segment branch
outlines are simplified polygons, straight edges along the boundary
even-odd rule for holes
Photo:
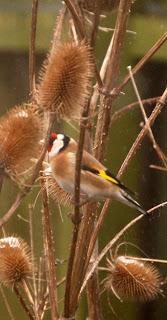
[[[44,245],[46,256],[45,261],[47,268],[48,279],[49,295],[50,299],[51,317],[52,320],[58,320],[59,318],[58,312],[57,297],[57,286],[55,268],[54,248],[53,241],[52,229],[51,228],[50,213],[49,209],[47,192],[44,179],[44,177],[41,173],[41,187],[42,193],[43,213],[43,235]]]
[[[164,33],[153,46],[135,66],[136,67],[132,68],[132,73],[133,75],[137,73],[151,58],[160,48],[166,41],[167,39],[167,31],[165,34]],[[127,74],[124,79],[120,86],[119,86],[113,90],[116,92],[113,92],[117,95],[121,92],[125,85],[129,82],[130,78],[130,76],[131,75]]]
[[[30,44],[29,49],[29,83],[30,95],[31,95],[33,99],[35,95],[35,46],[36,34],[37,18],[38,4],[38,0],[33,0],[32,5],[32,11],[31,28]]]
[[[118,77],[118,73],[120,64],[120,59],[122,51],[126,30],[127,21],[131,5],[131,0],[122,0],[119,5],[118,12],[115,29],[114,31],[112,47],[108,61],[108,65],[106,71],[104,79],[104,87],[103,91],[108,94],[115,86]],[[112,103],[113,97],[104,96],[101,103],[98,116],[96,133],[95,138],[95,155],[98,160],[102,161],[107,138],[110,124],[111,114]]]
[[[126,170],[129,163],[134,156],[141,145],[142,142],[148,131],[148,125],[145,125],[141,131],[140,132],[126,157],[119,171],[118,175],[119,179],[121,176]],[[150,127],[154,124],[154,122],[167,102],[167,88],[166,88],[163,94],[160,98],[156,105],[156,106],[148,119],[148,123]]]
[[[115,112],[114,113],[111,118],[111,124],[115,123],[118,120],[124,115],[128,112],[134,109],[134,108],[139,106],[139,102],[137,101],[135,102],[134,102],[123,107],[117,111]],[[141,99],[142,103],[144,106],[147,105],[151,106],[157,103],[157,102],[160,97],[152,97],[154,98]]]

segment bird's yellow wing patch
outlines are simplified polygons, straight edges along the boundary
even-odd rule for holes
[[[119,185],[119,181],[115,179],[115,178],[110,176],[103,170],[99,170],[99,171],[98,175],[103,178],[115,184]]]

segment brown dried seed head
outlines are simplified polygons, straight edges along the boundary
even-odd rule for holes
[[[31,158],[38,157],[40,147],[39,142],[41,138],[41,133],[42,127],[40,118],[34,110],[33,106],[27,106],[18,106],[14,108],[10,111],[4,116],[0,120],[0,155],[0,167],[7,171],[10,175],[10,173],[14,175],[19,174],[33,165]]]
[[[119,4],[120,0],[78,0],[80,5],[85,9],[92,12],[96,12],[97,10],[104,11],[110,11],[116,8]]]
[[[93,74],[93,68],[92,57],[91,52],[89,47],[82,42],[78,45],[74,43],[67,43],[62,45],[53,52],[49,57],[43,69],[41,76],[41,82],[39,86],[39,90],[38,99],[39,104],[43,109],[51,111],[56,114],[57,118],[61,118],[63,117],[68,119],[73,118],[80,116],[83,105],[84,107],[85,100],[89,94],[90,84],[90,80]]]
[[[11,236],[12,237],[1,238],[0,241],[0,282],[7,286],[12,285],[23,280],[28,276],[31,274],[32,267],[32,263],[31,259],[30,250],[27,244],[20,238],[15,237]]]
[[[68,204],[69,206],[72,202],[72,195],[63,190],[57,183],[55,179],[51,176],[46,176],[48,177],[45,177],[46,184],[49,196],[57,203],[65,205]]]
[[[105,285],[107,289],[111,290],[122,299],[128,299],[146,301],[152,300],[156,298],[158,294],[162,293],[161,288],[162,280],[159,272],[153,265],[129,258],[125,256],[120,256],[114,261],[114,265],[109,263],[109,274],[106,280]]]

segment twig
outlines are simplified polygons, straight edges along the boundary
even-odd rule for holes
[[[119,178],[126,170],[128,165],[132,158],[133,157],[140,146],[148,130],[148,126],[146,124],[140,132],[132,146],[127,155],[119,171],[118,176]],[[160,98],[150,116],[148,119],[148,122],[149,126],[152,126],[157,117],[160,113],[163,108],[167,102],[167,88],[166,88],[163,94]]]
[[[156,165],[150,165],[149,167],[153,169],[159,170],[160,171],[167,172],[167,168]]]
[[[52,43],[52,45],[49,56],[50,56],[55,52],[56,46],[58,46],[60,42],[62,32],[63,24],[66,13],[66,7],[63,7],[56,21],[56,25],[54,31]]]
[[[65,308],[64,312],[66,317],[70,316],[69,315],[70,309],[71,285],[73,268],[74,260],[76,252],[76,248],[78,236],[80,222],[81,220],[79,204],[80,204],[80,180],[81,164],[83,152],[84,141],[86,125],[88,120],[89,108],[89,104],[87,103],[84,110],[82,115],[82,119],[80,125],[80,131],[78,145],[76,156],[75,177],[75,193],[74,197],[75,201],[74,215],[73,219],[74,225],[73,235],[68,266],[66,281],[65,300]],[[73,287],[75,287],[74,284],[73,282]]]
[[[50,115],[48,128],[43,148],[41,152],[41,154],[35,166],[30,182],[25,186],[23,190],[18,193],[15,200],[10,209],[6,212],[2,218],[0,218],[0,227],[1,227],[6,223],[7,223],[9,219],[10,219],[17,209],[26,195],[30,192],[35,182],[36,178],[37,178],[43,161],[46,153],[49,139],[53,124],[54,119],[52,115]]]
[[[29,309],[22,296],[20,293],[20,292],[16,285],[15,284],[13,289],[21,305],[25,311],[28,316],[30,320],[35,320],[35,316],[30,309]]]
[[[66,4],[71,13],[78,36],[81,39],[79,40],[83,40],[89,44],[89,42],[86,36],[86,33],[82,22],[78,14],[77,9],[79,9],[78,5],[76,10],[76,2],[75,4],[70,0],[64,0],[64,1]],[[101,88],[103,87],[103,83],[100,76],[96,63],[95,58],[94,57],[94,62],[96,78],[99,88]]]
[[[135,102],[134,102],[123,107],[117,111],[113,113],[112,117],[111,118],[111,124],[112,124],[116,121],[118,120],[124,115],[128,112],[134,109],[134,108],[139,106],[139,102],[137,101]],[[151,106],[157,103],[157,102],[160,97],[155,97],[151,98],[143,99],[141,100],[143,105],[146,106],[144,105],[149,105]]]
[[[29,82],[30,94],[34,100],[35,94],[35,46],[36,34],[37,18],[38,4],[38,0],[33,0],[32,3],[32,10],[31,29],[30,43],[29,50]]]
[[[83,25],[76,9],[76,5],[74,5],[74,3],[70,0],[65,0],[63,1],[67,4],[66,5],[70,11],[74,21],[77,32],[80,37],[80,39],[84,39],[85,37],[85,31]]]
[[[163,34],[158,40],[143,57],[135,66],[136,67],[132,68],[132,73],[133,75],[137,73],[151,58],[160,48],[166,41],[167,39],[167,32]],[[119,85],[116,89],[115,87],[115,94],[119,94],[127,83],[128,83],[130,79],[130,76],[131,75],[127,74],[124,79],[120,86]]]
[[[124,233],[137,223],[140,220],[145,217],[146,217],[145,214],[142,214],[140,215],[131,221],[119,232],[116,235],[103,249],[98,257],[88,272],[86,276],[83,284],[80,291],[80,296],[83,291],[88,281],[94,272],[96,268],[100,262],[107,253],[124,234]],[[167,205],[167,202],[164,202],[148,210],[148,212],[150,215],[156,210]]]
[[[15,318],[12,311],[6,296],[3,289],[2,285],[0,285],[0,291],[5,305],[8,313],[9,315],[11,320],[15,320]]]
[[[146,125],[148,126],[148,134],[153,145],[153,147],[160,159],[165,167],[167,167],[167,163],[166,158],[164,154],[159,146],[156,141],[154,137],[153,133],[149,124],[147,116],[144,108],[142,102],[137,86],[135,82],[134,77],[132,73],[131,66],[129,66],[128,69],[130,77],[134,90],[135,93],[138,100],[141,111]]]
[[[30,229],[29,227],[30,233],[30,239],[31,247],[32,265],[32,276],[33,284],[34,302],[34,312],[37,319],[39,319],[38,307],[39,305],[38,297],[37,292],[37,287],[35,277],[35,263],[34,246],[33,228],[32,217],[33,213],[33,209],[32,205],[29,204],[29,223]]]
[[[97,34],[100,21],[100,10],[98,2],[96,2],[95,5],[96,6],[95,13],[93,16],[93,23],[91,32],[90,43],[91,47],[94,48],[95,46]]]
[[[43,212],[43,226],[44,240],[46,256],[46,263],[48,274],[49,298],[50,297],[51,318],[53,320],[59,319],[58,311],[57,298],[56,280],[55,265],[54,251],[53,244],[53,239],[51,225],[50,219],[50,215],[48,203],[48,199],[47,192],[43,175],[41,173],[41,184],[42,192]]]

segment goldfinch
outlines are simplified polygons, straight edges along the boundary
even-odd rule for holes
[[[145,214],[147,213],[142,207],[132,196],[133,192],[132,192],[125,186],[102,164],[90,154],[84,150],[82,159],[81,168],[80,195],[81,199],[85,199],[88,201],[95,201],[104,200],[108,198],[115,199],[131,207],[135,208],[139,211]],[[75,164],[76,158],[77,144],[75,140],[63,134],[52,133],[49,140],[48,151],[49,167],[46,171],[50,172],[60,187],[69,193],[74,194],[75,178]]]

